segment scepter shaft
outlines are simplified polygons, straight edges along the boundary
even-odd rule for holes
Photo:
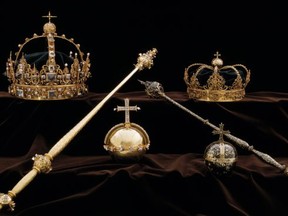
[[[139,69],[137,66],[131,73],[127,76],[102,100],[78,123],[67,133],[54,145],[48,153],[48,155],[49,155],[53,158],[61,152],[70,142],[82,129],[96,114],[111,97],[128,81]]]
[[[97,113],[103,106],[137,71],[140,71],[146,68],[150,69],[153,64],[153,60],[155,57],[158,50],[154,48],[147,52],[142,54],[140,53],[134,68],[114,89],[110,92],[78,123],[69,131],[51,148],[49,152],[43,155],[36,154],[32,159],[34,162],[33,167],[13,188],[6,194],[0,192],[0,210],[6,207],[13,211],[15,206],[15,202],[13,200],[16,196],[19,193],[36,177],[38,173],[49,173],[52,169],[52,160],[65,149],[70,142],[81,130]]]
[[[148,96],[156,98],[161,97],[169,101],[178,107],[191,115],[205,124],[209,126],[215,130],[220,130],[220,128],[211,123],[210,123],[208,119],[205,119],[188,109],[169,97],[164,93],[164,91],[163,87],[160,83],[153,81],[155,82],[148,81],[144,82],[139,80],[141,84],[145,85],[146,89],[145,90],[148,95]],[[288,169],[286,165],[282,165],[269,155],[258,150],[254,149],[254,147],[250,145],[245,141],[235,136],[228,133],[226,134],[227,133],[223,134],[225,136],[236,144],[242,148],[254,153],[256,155],[263,160],[268,163],[278,168],[286,175],[288,175]]]

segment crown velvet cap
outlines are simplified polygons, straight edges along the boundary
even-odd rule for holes
[[[192,64],[185,69],[184,76],[184,80],[187,86],[187,91],[189,98],[202,101],[228,102],[234,101],[238,101],[244,98],[245,94],[245,89],[250,80],[250,71],[244,65],[240,64],[231,65],[223,66],[223,61],[219,58],[220,54],[217,52],[214,59],[212,59],[212,65],[209,65],[201,63],[196,63]]]
[[[7,61],[5,74],[8,78],[10,84],[8,87],[8,92],[12,95],[22,99],[33,100],[60,100],[67,99],[84,95],[88,92],[88,87],[86,83],[87,79],[91,76],[90,69],[90,62],[89,53],[86,54],[86,58],[84,60],[84,54],[80,49],[80,44],[76,44],[73,38],[69,39],[64,35],[59,36],[56,32],[56,28],[55,24],[51,22],[51,18],[57,18],[49,13],[47,16],[43,16],[44,18],[48,18],[48,22],[43,25],[43,32],[40,36],[34,33],[31,38],[26,38],[24,43],[18,45],[19,49],[15,54],[15,59],[12,58],[12,52]]]

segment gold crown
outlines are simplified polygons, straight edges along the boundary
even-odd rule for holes
[[[73,38],[69,39],[64,35],[58,36],[56,32],[56,28],[55,24],[51,22],[51,18],[56,18],[56,16],[52,16],[49,11],[48,15],[43,17],[48,18],[48,22],[43,25],[43,35],[33,34],[33,37],[25,39],[24,43],[18,45],[19,51],[15,53],[16,58],[13,61],[11,52],[6,64],[6,75],[11,85],[8,88],[9,93],[14,96],[24,99],[31,100],[61,100],[83,95],[88,92],[88,87],[85,83],[90,76],[90,64],[89,53],[87,53],[85,61],[83,52],[80,49],[80,44],[75,44]],[[39,51],[39,46],[41,46],[40,40],[35,39],[47,39],[47,51],[43,52]],[[64,43],[57,43],[57,46],[64,50],[70,49],[70,54],[68,55],[55,49],[56,42],[60,40]],[[28,49],[27,47],[38,50],[29,54],[23,52]]]
[[[214,101],[218,102],[233,101],[237,101],[242,99],[245,95],[245,89],[250,80],[250,71],[245,66],[241,64],[237,64],[228,66],[223,66],[223,61],[219,58],[220,54],[216,51],[215,57],[212,61],[212,66],[200,63],[196,63],[192,64],[185,69],[184,76],[184,80],[187,86],[187,92],[190,98],[203,101]]]

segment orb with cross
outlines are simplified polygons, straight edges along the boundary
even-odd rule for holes
[[[111,128],[106,135],[104,141],[104,149],[108,151],[114,160],[121,161],[131,162],[135,161],[139,161],[149,148],[150,142],[149,137],[147,133],[140,125],[130,122],[130,111],[137,111],[141,109],[137,106],[129,106],[129,98],[124,98],[125,106],[118,106],[113,110],[117,111],[125,111],[125,122],[116,125]]]
[[[211,133],[219,135],[219,139],[216,141],[207,146],[204,153],[204,160],[207,167],[210,172],[219,176],[227,175],[231,174],[232,171],[236,164],[237,158],[237,152],[234,146],[228,142],[224,141],[223,136],[223,134],[226,134],[230,132],[228,131],[224,131],[224,125],[225,124],[221,123],[219,129],[220,130],[215,130]]]

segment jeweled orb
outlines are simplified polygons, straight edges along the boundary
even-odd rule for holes
[[[222,141],[216,141],[207,146],[204,153],[204,160],[207,167],[210,172],[217,175],[221,176],[224,175],[230,175],[233,170],[236,164],[238,155],[236,150],[234,146],[228,142]]]

